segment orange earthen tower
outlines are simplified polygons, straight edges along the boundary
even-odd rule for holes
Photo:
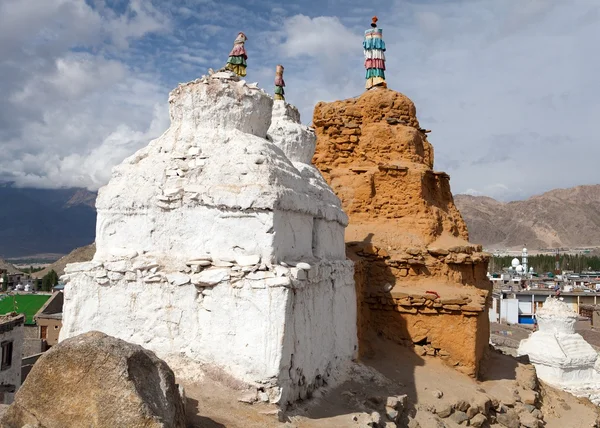
[[[454,204],[447,173],[433,171],[434,157],[433,148],[427,139],[427,131],[420,127],[413,102],[404,95],[386,88],[374,88],[356,98],[330,103],[320,103],[315,107],[313,122],[317,136],[317,149],[313,161],[342,201],[343,207],[350,217],[350,224],[346,231],[347,255],[354,260],[358,303],[358,326],[361,356],[370,353],[369,338],[376,334],[415,348],[418,352],[438,356],[465,373],[476,377],[489,340],[489,324],[487,310],[492,286],[486,276],[489,257],[480,246],[469,243],[466,225]]]

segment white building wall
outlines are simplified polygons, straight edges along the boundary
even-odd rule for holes
[[[499,309],[500,299],[495,297],[492,300],[492,305],[489,309],[488,311],[489,319],[490,322],[498,323],[499,321]]]
[[[519,301],[518,307],[519,309],[519,314],[524,315],[531,315],[533,314],[532,303],[530,296],[525,296],[529,298],[527,301]]]
[[[503,299],[501,301],[500,322],[504,322],[510,324],[518,324],[519,319],[518,316],[519,311],[518,306],[518,299]]]

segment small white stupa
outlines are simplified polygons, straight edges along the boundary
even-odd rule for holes
[[[298,111],[282,101],[275,102],[268,94],[229,72],[219,72],[180,86],[169,94],[171,128],[114,169],[110,183],[100,190],[97,203],[96,253],[92,262],[67,265],[65,299],[61,340],[93,329],[144,346],[166,359],[175,369],[189,360],[219,368],[234,377],[257,385],[268,393],[271,401],[283,404],[303,398],[328,381],[328,377],[356,355],[356,301],[352,262],[345,257],[344,231],[348,221],[337,198],[310,162],[315,150],[315,132],[300,123]]]
[[[551,385],[570,392],[578,396],[586,396],[598,404],[600,391],[600,375],[597,370],[598,354],[592,347],[580,334],[575,333],[575,326],[578,316],[567,304],[558,299],[549,297],[537,312],[537,317],[539,330],[531,334],[529,338],[522,340],[518,349],[518,355],[528,355],[531,362],[535,366],[538,378]]]

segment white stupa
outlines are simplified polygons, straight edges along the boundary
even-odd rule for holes
[[[100,190],[97,203],[96,253],[92,262],[67,265],[65,299],[61,340],[94,329],[153,350],[177,369],[177,358],[182,365],[189,361],[215,367],[236,378],[259,386],[269,393],[271,401],[283,404],[306,397],[355,355],[357,347],[355,293],[352,262],[345,259],[344,231],[348,220],[339,201],[310,162],[315,150],[315,132],[300,123],[298,111],[283,102],[276,103],[263,91],[226,71],[180,86],[169,95],[171,126],[164,134],[114,168],[110,183]]]
[[[600,402],[600,375],[597,370],[598,354],[584,338],[575,332],[575,326],[578,316],[567,304],[558,299],[549,297],[537,312],[539,330],[531,334],[529,338],[522,340],[518,349],[518,355],[528,355],[531,362],[535,367],[539,378],[550,385],[569,391],[578,396],[587,396],[597,403]]]

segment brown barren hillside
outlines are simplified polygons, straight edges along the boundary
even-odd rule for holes
[[[1,258],[0,259],[0,270],[6,270],[9,274],[13,274],[21,272],[20,270],[15,267],[15,266]]]
[[[37,278],[41,278],[45,275],[51,270],[54,270],[59,276],[64,274],[64,269],[67,264],[83,262],[91,260],[94,256],[95,252],[95,242],[86,246],[78,248],[72,251],[72,252],[56,261],[56,262],[48,266],[44,269],[40,271],[33,274],[33,276]]]
[[[520,247],[524,245],[532,249],[563,247],[600,246],[600,185],[588,185],[565,189],[556,189],[523,201],[516,201],[505,203],[484,196],[455,195],[455,203],[467,224],[471,241],[488,247],[501,248]]]

